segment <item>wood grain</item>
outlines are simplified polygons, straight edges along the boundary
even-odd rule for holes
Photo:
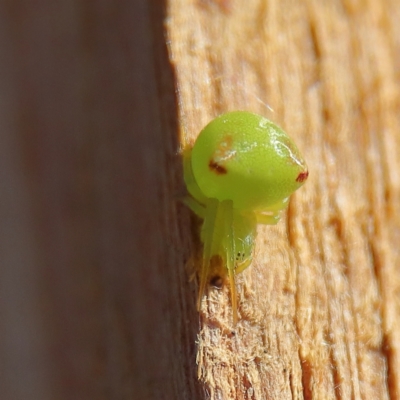
[[[297,143],[309,164],[310,175],[308,183],[293,196],[286,217],[275,227],[260,227],[255,260],[252,266],[238,277],[240,323],[233,328],[228,290],[209,289],[207,300],[201,311],[201,324],[198,336],[198,374],[210,399],[397,399],[400,395],[400,246],[400,138],[399,25],[400,9],[395,1],[269,1],[201,0],[197,1],[171,0],[169,4],[167,26],[170,54],[176,73],[181,127],[181,142],[189,146],[204,125],[221,112],[240,109],[261,113],[282,126]]]
[[[44,0],[40,2],[17,0],[0,3],[0,384],[2,400],[99,399],[169,400],[174,399],[400,399],[400,113],[400,9],[396,0],[338,0],[320,1],[236,0],[100,1]],[[234,328],[227,287],[218,291],[210,287],[200,315],[195,308],[197,284],[192,278],[200,244],[198,237],[199,222],[178,200],[185,193],[179,149],[193,141],[202,127],[214,116],[234,108],[259,112],[284,127],[301,149],[310,166],[310,180],[293,197],[283,220],[276,227],[260,227],[255,262],[238,278],[240,322]]]

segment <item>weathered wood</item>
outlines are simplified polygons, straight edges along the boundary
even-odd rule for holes
[[[176,72],[183,146],[191,143],[204,125],[213,117],[228,110],[243,109],[261,113],[283,126],[299,145],[309,164],[310,178],[306,185],[293,196],[286,218],[275,227],[260,227],[255,262],[238,279],[241,322],[233,328],[228,290],[210,289],[201,313],[201,324],[198,339],[198,373],[211,399],[398,399],[400,395],[400,127],[399,113],[400,99],[399,65],[400,9],[397,1],[304,1],[254,0],[243,2],[233,0],[201,1],[170,0],[167,26],[170,54]]]
[[[343,1],[213,0],[150,2],[143,0],[87,2],[44,0],[39,3],[11,1],[0,4],[0,217],[0,390],[2,399],[191,399],[396,399],[400,397],[400,248],[400,123],[399,119],[400,9],[396,0]],[[241,320],[233,332],[228,290],[211,290],[199,319],[195,308],[196,284],[190,280],[198,243],[196,221],[177,200],[184,193],[179,146],[192,142],[201,128],[215,115],[232,109],[246,109],[263,114],[283,126],[301,148],[310,165],[310,180],[293,198],[286,216],[277,227],[260,227],[255,263],[238,278]]]

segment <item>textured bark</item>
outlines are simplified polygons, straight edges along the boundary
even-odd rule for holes
[[[246,1],[200,1],[189,3],[183,0],[170,1],[168,29],[171,56],[177,77],[183,144],[191,143],[199,131],[211,118],[224,111],[242,109],[261,113],[283,126],[302,150],[309,165],[310,179],[292,198],[286,218],[275,227],[260,227],[255,262],[238,278],[241,321],[234,330],[227,287],[222,290],[210,289],[206,306],[202,308],[198,350],[198,373],[212,399],[399,399],[400,287],[400,178],[399,61],[400,9],[395,1]]]
[[[16,0],[0,3],[0,390],[2,399],[167,399],[400,399],[400,74],[400,9],[396,0],[366,1],[207,0],[162,2],[139,0],[84,2],[45,0],[36,3]],[[310,167],[309,182],[293,196],[287,214],[277,226],[259,228],[255,261],[238,279],[240,322],[233,328],[228,288],[209,289],[206,303],[199,316],[195,308],[197,284],[192,278],[200,246],[198,236],[199,221],[178,201],[184,194],[180,148],[192,142],[202,127],[214,116],[234,108],[259,112],[282,126],[300,147]]]

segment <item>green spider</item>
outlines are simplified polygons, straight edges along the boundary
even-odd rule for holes
[[[197,306],[199,310],[207,284],[219,281],[228,276],[230,285],[234,325],[238,320],[235,275],[241,272],[251,264],[257,231],[257,224],[276,224],[281,216],[281,211],[287,207],[289,196],[303,184],[308,176],[307,166],[297,147],[284,131],[267,119],[259,115],[243,111],[237,111],[224,114],[211,121],[200,133],[192,148],[184,149],[184,177],[189,195],[185,199],[185,204],[202,219],[201,239],[204,245],[202,262],[199,275],[200,279]]]

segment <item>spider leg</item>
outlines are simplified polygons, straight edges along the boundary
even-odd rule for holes
[[[187,196],[182,199],[182,200],[184,204],[188,207],[199,217],[203,219],[205,218],[206,210],[205,206],[197,201],[192,197],[191,196]]]
[[[253,257],[249,258],[249,259],[242,263],[237,265],[235,269],[235,274],[237,274],[243,272],[246,268],[250,266]]]
[[[281,217],[281,216],[280,212],[272,212],[270,213],[256,213],[257,223],[267,225],[274,225],[278,223]]]
[[[235,326],[238,320],[237,301],[237,297],[235,279],[235,262],[236,264],[235,255],[236,255],[235,248],[235,236],[234,227],[233,206],[232,201],[227,200],[222,203],[224,210],[224,221],[225,225],[224,230],[225,243],[226,255],[226,265],[228,272],[228,276],[230,285],[231,299],[233,315],[233,322]]]
[[[208,278],[210,267],[210,261],[213,254],[214,246],[214,240],[216,236],[216,229],[217,217],[219,206],[219,201],[215,199],[209,199],[206,205],[203,225],[202,230],[202,235],[204,244],[202,262],[200,274],[200,283],[197,304],[198,311],[201,307],[202,296],[203,297],[208,280]]]
[[[261,224],[270,225],[274,225],[278,223],[281,217],[281,211],[287,208],[289,201],[289,197],[288,197],[270,206],[269,206],[267,210],[263,211],[256,212],[257,223]]]

